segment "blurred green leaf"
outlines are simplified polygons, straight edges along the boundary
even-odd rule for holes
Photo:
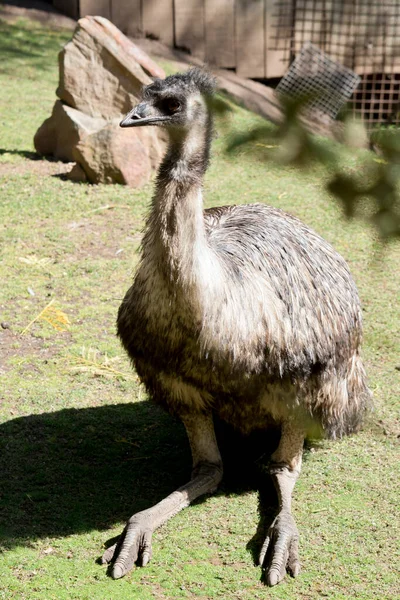
[[[309,132],[304,121],[304,110],[312,97],[305,95],[293,99],[285,98],[281,99],[283,118],[282,123],[271,133],[270,127],[260,125],[249,131],[236,133],[231,139],[226,151],[231,152],[239,148],[253,143],[256,147],[269,149],[276,148],[274,152],[265,152],[261,155],[254,150],[255,156],[262,156],[262,160],[273,160],[286,165],[290,165],[303,169],[309,168],[318,163],[327,166],[333,174],[326,186],[329,192],[338,199],[341,204],[346,217],[368,219],[376,229],[383,242],[400,236],[400,131],[396,128],[382,129],[372,133],[370,140],[382,157],[366,153],[361,169],[357,172],[349,172],[345,165],[340,164],[339,147],[320,138]],[[343,138],[351,148],[355,132],[363,126],[347,119],[343,125]],[[373,205],[369,212],[358,208],[365,207],[365,198]]]
[[[345,215],[350,218],[355,217],[356,206],[363,192],[357,182],[349,175],[338,173],[336,173],[333,179],[328,183],[327,187],[330,192],[339,199],[342,204]]]

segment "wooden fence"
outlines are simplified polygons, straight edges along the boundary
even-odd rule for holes
[[[52,0],[55,7],[75,18],[91,14],[107,17],[126,34],[154,36],[170,46],[185,48],[197,57],[213,66],[235,69],[237,74],[249,78],[278,78],[283,76],[294,58],[306,42],[310,41],[335,60],[360,74],[362,81],[353,98],[355,109],[368,122],[400,121],[400,0],[148,0]]]
[[[272,30],[276,0],[53,0],[54,6],[64,13],[76,18],[91,14],[103,16],[109,19],[125,33],[132,35],[142,34],[156,37],[168,45],[187,49],[194,55],[212,65],[227,68],[235,68],[238,75],[257,78],[272,77],[281,77],[286,71],[289,65],[289,56],[282,50],[269,48],[268,40],[272,38]]]

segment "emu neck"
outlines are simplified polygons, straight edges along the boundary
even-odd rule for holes
[[[197,278],[198,259],[203,254],[208,252],[204,226],[202,192],[203,177],[208,165],[211,133],[211,122],[208,118],[206,122],[193,127],[186,133],[172,131],[169,146],[159,170],[150,219],[148,225],[151,232],[152,243],[158,247],[158,260],[168,277],[175,283],[180,283],[186,287],[194,284]]]

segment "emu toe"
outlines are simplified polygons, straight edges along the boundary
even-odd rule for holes
[[[118,541],[105,551],[101,560],[102,564],[111,564],[111,575],[113,579],[118,579],[122,577],[132,569],[135,563],[145,567],[151,559],[152,551],[151,541],[153,529],[149,524],[144,516],[138,514],[130,518],[126,526]]]
[[[260,553],[259,564],[265,572],[265,580],[268,586],[273,586],[279,583],[284,577],[287,571],[295,578],[300,572],[300,565],[298,553],[298,544],[299,534],[292,515],[286,511],[281,511],[274,520],[269,529]]]

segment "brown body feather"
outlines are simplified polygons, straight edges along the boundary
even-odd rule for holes
[[[196,138],[189,144],[172,144],[161,168],[144,238],[141,263],[134,281],[121,306],[118,318],[118,333],[136,368],[154,400],[165,405],[172,412],[181,413],[211,409],[243,431],[261,427],[272,420],[278,423],[292,415],[303,420],[311,431],[317,423],[330,436],[339,436],[357,429],[368,402],[369,395],[359,351],[362,334],[361,311],[356,287],[343,258],[324,240],[293,216],[263,204],[220,207],[202,211],[201,181],[205,168],[204,154],[208,144],[206,135],[195,132]]]

